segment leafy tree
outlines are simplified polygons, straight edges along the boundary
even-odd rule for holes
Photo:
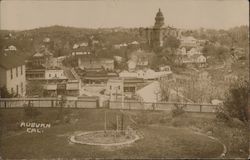
[[[168,101],[170,96],[170,86],[173,84],[171,84],[167,81],[163,79],[164,80],[160,80],[160,84],[161,96],[162,101]]]
[[[213,44],[207,44],[203,47],[202,52],[202,54],[203,52],[205,56],[211,56],[215,58],[217,58],[221,60],[226,59],[228,55],[229,51],[229,49],[225,47],[221,46],[216,46]]]
[[[168,36],[165,40],[164,45],[164,47],[172,49],[170,50],[173,51],[177,49],[180,45],[180,39],[179,41],[176,37],[172,36]]]
[[[43,96],[43,86],[40,82],[32,81],[34,82],[29,82],[27,85],[26,91],[27,95],[32,96],[36,95],[41,96]]]
[[[3,98],[10,98],[14,96],[12,94],[8,92],[7,88],[4,86],[5,87],[1,87],[0,90],[0,97]]]
[[[227,48],[223,47],[217,47],[216,49],[217,57],[222,60],[227,58],[227,55],[229,51]]]
[[[25,116],[27,116],[29,118],[33,119],[37,117],[37,116],[41,114],[40,110],[39,112],[37,108],[33,107],[33,104],[29,102],[29,103],[24,105],[24,112]]]
[[[234,118],[236,118],[240,120],[245,123],[249,122],[248,121],[248,99],[249,85],[247,81],[242,81],[239,83],[235,84],[231,86],[226,96],[226,100],[225,98],[223,109],[225,113]]]
[[[68,58],[64,59],[62,63],[63,63],[63,65],[71,67],[75,67],[79,65],[78,64],[77,57],[73,56],[69,57],[66,57]]]

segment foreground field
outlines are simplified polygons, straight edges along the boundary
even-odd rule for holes
[[[129,125],[138,131],[144,138],[128,146],[112,147],[89,146],[87,145],[73,144],[69,142],[69,136],[79,131],[89,131],[102,130],[104,127],[104,114],[105,110],[101,109],[65,109],[61,111],[57,109],[39,109],[40,115],[32,118],[26,116],[23,109],[7,109],[1,111],[2,134],[0,151],[2,158],[91,158],[176,158],[217,158],[223,151],[223,146],[215,140],[211,139],[204,135],[200,135],[196,134],[197,131],[202,132],[202,126],[205,127],[202,123],[205,121],[209,123],[214,121],[214,115],[206,114],[189,114],[185,116],[176,118],[172,118],[169,113],[159,112],[142,112],[136,111],[130,112],[126,111],[124,114],[124,127]],[[51,128],[45,128],[42,133],[27,133],[25,128],[20,128],[20,122],[28,122],[51,123]],[[116,115],[121,115],[121,112],[117,110],[107,110],[108,129],[114,129],[114,125],[116,120]],[[207,125],[205,131],[213,130],[215,136],[228,145],[230,144],[223,133],[217,134],[216,130]],[[245,155],[235,151],[231,152],[229,148],[229,157],[239,157]],[[131,121],[131,118],[135,120],[136,124]],[[246,148],[243,148],[243,153]],[[221,135],[224,139],[220,137]]]

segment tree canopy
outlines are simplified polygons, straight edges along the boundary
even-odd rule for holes
[[[223,108],[231,117],[236,118],[240,120],[245,123],[248,122],[248,98],[249,86],[248,82],[244,80],[239,83],[232,85],[227,94],[224,103],[224,108]]]

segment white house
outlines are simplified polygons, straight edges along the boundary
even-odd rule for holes
[[[47,37],[43,39],[43,42],[48,43],[50,42],[50,38]]]
[[[197,55],[199,56],[195,57],[195,62],[200,64],[205,63],[206,63],[206,57],[202,55]]]
[[[53,96],[57,95],[64,94],[72,96],[77,96],[80,94],[81,82],[80,78],[76,73],[74,69],[63,69],[65,70],[59,69],[51,69],[49,70],[45,70],[45,77],[44,79],[47,83],[44,84],[44,90],[47,95]]]
[[[181,44],[180,46],[191,47],[195,47],[197,44],[197,39],[193,38],[195,37],[190,36],[186,37],[183,36],[180,38]]]
[[[133,72],[123,71],[119,73],[119,77],[124,78],[136,78],[137,77],[137,73],[135,72]]]
[[[74,44],[72,48],[75,49],[79,48],[79,45],[78,44]]]
[[[78,50],[80,51],[74,51],[70,54],[73,56],[82,55],[90,55],[92,53],[88,51],[82,51]]]
[[[232,83],[237,81],[238,80],[238,76],[233,74],[229,74],[224,76],[224,81],[228,83]]]
[[[222,100],[214,99],[210,102],[214,105],[222,105],[223,103],[223,101]]]
[[[199,49],[194,47],[192,48],[185,54],[189,57],[195,55],[201,55],[202,53],[198,50]]]
[[[161,71],[171,71],[171,70],[170,66],[166,65],[164,66],[160,66],[159,69]]]
[[[115,97],[118,97],[118,94],[120,97],[123,93],[123,83],[122,79],[116,78],[112,78],[114,79],[109,79],[107,82],[107,84],[105,92],[106,95],[110,95],[110,97],[111,99]]]
[[[202,55],[194,55],[190,56],[183,56],[177,59],[177,62],[181,64],[195,64],[199,66],[200,67],[204,67],[206,64],[206,57]]]
[[[78,59],[78,64],[79,68],[84,69],[98,69],[102,68],[106,70],[113,70],[114,68],[114,61],[113,59],[103,58],[96,58],[92,56],[87,57],[83,56],[79,56]]]
[[[182,47],[178,49],[177,52],[178,55],[187,55],[187,52],[185,47]]]
[[[92,43],[93,45],[98,44],[99,44],[99,41],[97,40],[93,40]]]
[[[67,77],[65,75],[63,70],[61,69],[47,69],[49,70],[45,70],[45,78],[46,80],[55,79],[67,79]]]
[[[7,49],[4,50],[7,51],[16,51],[17,49],[15,46],[11,45],[10,46],[9,45]]]
[[[19,96],[25,96],[26,92],[26,85],[25,68],[25,64],[24,60],[22,56],[16,53],[14,54],[6,54],[0,55],[0,86],[2,87],[6,87],[9,92],[10,93]]]
[[[114,56],[114,60],[118,63],[121,63],[123,59],[121,56]]]
[[[138,45],[140,43],[136,41],[131,42],[130,44],[134,45]]]
[[[143,79],[147,80],[151,80],[166,79],[171,80],[173,78],[172,75],[172,71],[162,71],[156,72],[153,70],[150,69],[146,70],[146,71]]]
[[[123,44],[115,44],[114,43],[113,48],[118,49],[119,49],[129,46],[125,43],[121,43]]]
[[[144,70],[139,70],[132,72],[124,71],[119,74],[119,77],[126,78],[135,78],[147,80],[151,80],[166,79],[170,80],[172,77],[172,71],[163,71],[155,72],[155,71],[151,69],[148,69]]]
[[[136,68],[136,61],[135,61],[131,59],[131,61],[130,59],[127,63],[129,72],[130,71],[134,71]]]
[[[137,60],[137,65],[136,63],[137,67],[144,67],[144,68],[148,66],[149,65],[149,61],[147,57],[145,56],[146,57],[140,56],[142,57],[138,57]]]
[[[86,42],[81,43],[79,46],[82,47],[87,47],[88,45],[88,43]]]

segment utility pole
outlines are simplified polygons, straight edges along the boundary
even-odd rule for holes
[[[117,95],[118,91],[117,93],[117,87],[116,90],[116,102],[117,100]]]
[[[124,78],[122,78],[122,109],[124,109]]]
[[[116,134],[118,134],[119,128],[119,122],[118,115],[116,115],[116,125],[117,123],[116,128]]]
[[[107,123],[106,118],[106,109],[105,111],[105,115],[104,126],[105,136],[106,134],[106,126],[107,128],[106,123]]]
[[[122,115],[121,120],[121,129],[123,133],[124,129],[124,114],[122,113],[121,117]]]

